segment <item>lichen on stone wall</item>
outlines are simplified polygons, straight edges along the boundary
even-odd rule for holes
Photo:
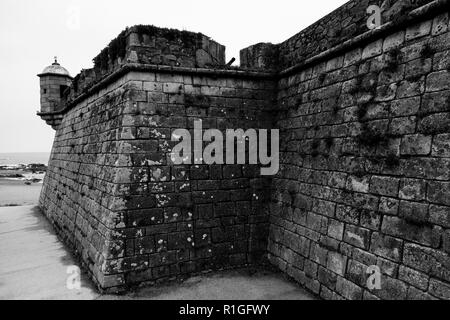
[[[98,55],[93,59],[94,67],[103,70],[107,70],[110,63],[114,61],[118,58],[123,59],[126,54],[127,44],[127,40],[128,28],[120,33],[117,37],[110,42],[108,46],[101,51],[99,55]]]
[[[67,241],[80,252],[81,259],[101,288],[122,288],[142,282],[157,281],[208,270],[254,264],[268,260],[308,289],[325,299],[450,299],[450,230],[448,215],[450,204],[450,107],[449,12],[429,11],[413,23],[396,25],[382,34],[375,34],[339,51],[329,51],[315,58],[316,54],[366,30],[360,28],[368,1],[352,1],[316,24],[279,45],[263,43],[245,49],[240,53],[243,66],[239,71],[195,68],[201,66],[215,68],[214,57],[222,57],[222,46],[196,34],[144,26],[129,29],[125,59],[136,68],[113,80],[112,85],[90,94],[86,89],[108,73],[99,69],[122,56],[123,39],[109,46],[99,59],[97,68],[83,71],[74,82],[74,89],[88,95],[67,110],[57,131],[51,159],[41,198],[41,206]],[[169,162],[173,128],[192,129],[199,118],[207,128],[280,128],[280,171],[271,178],[257,176],[258,166],[238,165],[174,165]],[[384,17],[395,17],[418,6],[409,1],[386,2]],[[385,287],[374,291],[366,286],[367,271],[370,266],[380,266]],[[170,69],[147,68],[154,63],[167,63]],[[175,48],[163,55],[156,51],[169,45]],[[284,69],[312,57],[307,63]],[[338,25],[344,32],[330,30]]]

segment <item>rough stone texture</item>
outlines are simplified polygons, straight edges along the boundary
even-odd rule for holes
[[[71,78],[67,76],[49,75],[42,75],[40,81],[41,95],[41,99],[40,103],[41,105],[41,112],[51,112],[59,110],[63,106],[61,103],[61,94],[63,89],[69,87],[71,83]]]
[[[346,299],[447,299],[450,279],[449,248],[450,191],[448,170],[450,162],[448,136],[449,128],[449,62],[443,59],[450,53],[450,35],[448,31],[448,13],[441,13],[360,47],[319,61],[290,73],[278,81],[278,114],[275,126],[280,128],[281,171],[273,180],[269,250],[272,262],[281,268],[298,269],[298,273],[304,273],[301,284],[319,280],[321,296],[327,299],[337,299],[336,295]],[[332,38],[320,45],[320,38],[311,34],[322,32],[326,27],[320,24],[340,18],[350,7],[358,10],[354,3],[349,3],[321,21],[280,45],[280,60],[289,65],[333,46]],[[378,265],[383,273],[380,290],[368,290],[366,269],[371,265]],[[293,250],[301,255],[303,265],[284,258],[284,250]],[[306,239],[311,250],[299,252],[294,237]],[[309,260],[318,265],[319,274],[305,272]],[[300,212],[304,215],[315,214],[315,221],[297,219]],[[327,210],[322,210],[318,205],[327,202]],[[328,236],[334,240],[332,246],[325,240]],[[391,65],[393,52],[399,52]],[[295,234],[286,237],[287,232]]]
[[[399,18],[430,1],[384,1],[383,22],[396,25],[384,33],[368,32],[363,40],[337,51],[325,51],[367,31],[365,25],[367,1],[352,1],[280,45],[260,44],[244,49],[241,55],[245,68],[261,70],[202,70],[172,65],[178,55],[165,57],[169,69],[148,66],[154,53],[139,42],[134,55],[128,42],[127,53],[132,60],[110,70],[117,77],[107,80],[108,87],[95,88],[101,78],[83,79],[67,96],[68,105],[57,131],[49,168],[41,197],[41,206],[60,233],[77,251],[101,288],[122,288],[135,283],[154,281],[200,271],[260,262],[264,258],[314,293],[326,299],[449,299],[450,151],[447,139],[450,131],[449,72],[450,39],[446,1],[441,1],[438,11],[416,10],[414,22]],[[173,166],[167,163],[171,130],[178,128],[193,129],[193,119],[202,119],[204,128],[280,128],[280,171],[270,179],[258,177],[258,167],[220,165]],[[367,288],[368,266],[378,266],[382,273],[380,290]],[[190,58],[208,61],[206,54],[192,51]],[[211,55],[221,50],[208,45]],[[137,71],[126,69],[131,63]]]

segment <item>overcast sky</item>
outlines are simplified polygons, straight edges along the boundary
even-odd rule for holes
[[[279,43],[287,39],[343,4],[348,0],[318,0],[314,1],[290,0],[267,1],[233,0],[224,1],[202,0],[189,1],[185,0],[127,0],[123,1],[109,0],[0,0],[0,152],[50,152],[55,132],[35,115],[39,107],[39,80],[36,75],[53,62],[53,56],[58,56],[58,60],[74,77],[81,69],[92,67],[92,58],[126,27],[138,24],[152,24],[156,26],[183,29],[196,32],[201,32],[226,46],[227,59],[238,58],[240,49],[259,42]]]

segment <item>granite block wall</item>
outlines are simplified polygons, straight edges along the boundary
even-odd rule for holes
[[[278,117],[275,127],[280,128],[281,171],[273,180],[269,253],[269,260],[310,290],[325,299],[450,299],[450,274],[449,239],[450,217],[449,196],[450,160],[449,156],[450,74],[450,40],[448,11],[398,29],[391,33],[325,59],[282,77],[278,84]],[[378,266],[382,272],[380,289],[370,290],[367,284],[369,266]]]

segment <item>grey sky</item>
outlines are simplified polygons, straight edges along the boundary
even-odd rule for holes
[[[142,0],[129,0],[123,1],[102,0],[0,0],[0,152],[21,152],[50,151],[54,135],[54,131],[35,115],[39,107],[39,81],[36,75],[46,66],[52,63],[53,56],[58,56],[58,60],[74,76],[83,68],[92,68],[92,60],[124,27],[139,24],[151,24],[161,27],[168,27],[204,33],[227,47],[226,53],[227,59],[238,58],[240,49],[259,42],[282,42],[348,1],[346,0],[291,1],[287,0],[272,1],[262,0],[257,1],[231,0],[226,1],[198,0],[193,1],[181,0],[162,1]],[[77,26],[77,15],[79,11],[79,26]]]

